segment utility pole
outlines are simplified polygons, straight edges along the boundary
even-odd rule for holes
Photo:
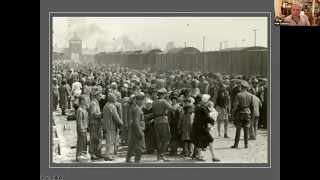
[[[204,51],[204,45],[205,37],[203,37],[203,53]]]
[[[253,30],[254,32],[254,46],[256,46],[256,32],[259,31],[255,29]]]
[[[226,48],[228,48],[227,43],[229,41],[224,41],[225,47]]]

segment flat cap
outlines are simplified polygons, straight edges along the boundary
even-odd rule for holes
[[[241,86],[247,88],[249,88],[249,86],[248,82],[243,80],[242,82],[241,80]]]
[[[166,93],[168,91],[164,88],[159,89],[157,92],[160,93]]]

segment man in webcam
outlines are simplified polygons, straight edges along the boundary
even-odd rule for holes
[[[301,13],[302,6],[300,2],[296,1],[292,3],[292,14],[285,18],[284,21],[284,22],[288,22],[290,26],[310,26],[310,23],[307,16]]]

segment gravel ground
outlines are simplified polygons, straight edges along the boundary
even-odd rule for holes
[[[232,123],[229,123],[228,134],[231,138],[229,139],[222,138],[218,138],[218,133],[215,129],[215,137],[217,137],[214,142],[215,153],[217,158],[221,159],[220,163],[267,163],[268,159],[267,130],[261,129],[258,130],[257,140],[249,141],[249,148],[247,149],[244,148],[243,136],[243,132],[241,133],[241,137],[238,149],[231,149],[230,146],[232,146],[234,142],[235,132],[236,129]],[[74,162],[76,149],[71,149],[71,147],[76,146],[76,141],[77,137],[76,130],[76,125],[75,121],[67,121],[66,116],[60,116],[61,112],[54,112],[53,115],[56,124],[65,124],[65,130],[63,131],[63,135],[67,142],[66,142],[70,150],[63,154],[61,156],[67,159],[72,159],[71,162]],[[92,161],[92,163],[124,163],[126,154],[126,147],[120,147],[118,158],[114,161],[108,161],[106,162],[102,160]],[[171,162],[178,163],[200,163],[190,158],[174,157],[167,157]],[[156,155],[143,155],[141,163],[155,163]],[[208,160],[205,162],[200,162],[203,163],[208,163],[212,162],[210,152],[207,148],[207,150],[203,152],[203,156]],[[67,111],[67,115],[73,112]],[[57,154],[53,154],[54,157]],[[183,149],[179,149],[180,151]]]

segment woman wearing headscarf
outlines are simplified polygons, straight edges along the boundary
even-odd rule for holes
[[[202,151],[202,149],[207,147],[209,143],[209,147],[212,157],[212,161],[214,162],[221,161],[215,157],[213,147],[213,142],[214,140],[208,130],[208,123],[212,125],[213,127],[214,123],[214,119],[211,118],[209,114],[208,105],[209,100],[211,96],[207,94],[203,94],[201,99],[201,103],[199,103],[195,109],[195,117],[193,127],[194,125],[193,138],[193,142],[197,148],[198,157],[197,158],[198,161],[204,161],[206,160],[201,157]]]
[[[143,110],[145,121],[146,126],[145,128],[145,132],[146,150],[146,154],[154,154],[156,149],[157,144],[155,131],[154,126],[152,109],[152,105],[153,101],[150,99],[146,99],[145,107],[143,107],[142,112]]]

